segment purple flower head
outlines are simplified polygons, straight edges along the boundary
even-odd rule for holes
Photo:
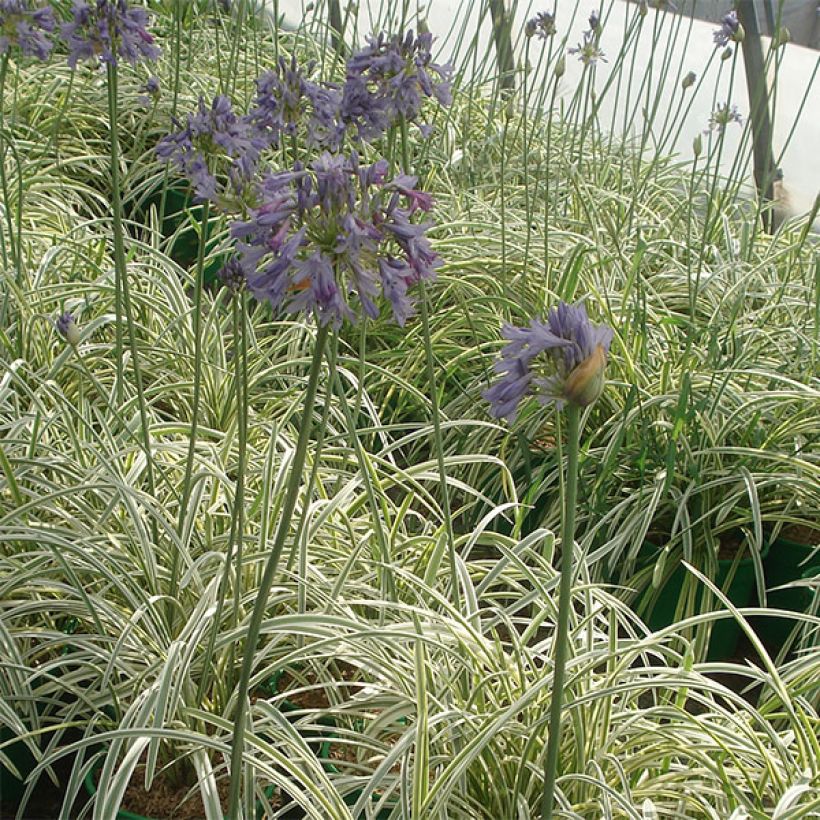
[[[741,126],[743,122],[742,116],[739,112],[736,105],[731,105],[731,107],[728,102],[724,104],[718,104],[717,108],[710,116],[709,125],[704,134],[716,130],[722,134],[728,124],[735,122]]]
[[[307,168],[298,163],[291,171],[267,175],[258,186],[256,193],[261,205],[250,210],[250,220],[234,222],[231,228],[248,288],[255,298],[291,313],[304,312],[324,324],[330,322],[337,326],[345,320],[355,321],[357,314],[352,305],[354,296],[366,317],[377,317],[380,292],[390,302],[395,320],[402,326],[413,313],[413,304],[407,290],[417,281],[434,277],[439,261],[425,235],[430,223],[413,223],[412,213],[432,206],[432,201],[415,187],[415,178],[402,176],[390,182],[386,178],[388,165],[383,159],[369,166],[362,166],[356,153],[343,157],[325,152]]]
[[[417,38],[411,29],[403,36],[388,37],[383,33],[367,38],[368,45],[351,57],[347,64],[347,79],[342,94],[342,118],[346,125],[353,125],[362,138],[375,138],[378,128],[391,126],[401,118],[414,122],[418,118],[424,98],[434,97],[442,105],[449,106],[452,100],[451,85],[452,66],[433,63],[431,51],[433,39],[430,32],[419,33]]]
[[[730,10],[721,20],[721,27],[713,31],[713,37],[715,45],[721,47],[725,47],[728,43],[736,38],[739,32],[740,26],[736,10]]]
[[[54,32],[55,20],[51,6],[33,6],[26,0],[0,0],[0,55],[6,54],[12,46],[17,46],[24,55],[46,61],[54,45],[48,35]]]
[[[282,137],[297,134],[303,126],[306,131],[306,141],[309,146],[337,148],[343,133],[343,126],[339,123],[340,92],[332,86],[324,86],[309,81],[306,76],[313,68],[312,62],[304,70],[298,65],[295,56],[289,61],[280,56],[276,69],[264,72],[257,80],[257,93],[254,104],[246,119],[268,145],[279,146]]]
[[[590,13],[589,20],[590,31],[594,31],[597,30],[600,24],[600,18],[599,14],[596,9]]]
[[[70,312],[63,312],[55,321],[55,326],[59,334],[71,345],[76,347],[80,340],[80,332],[73,316]]]
[[[515,419],[521,402],[527,395],[534,394],[542,404],[554,402],[560,411],[567,401],[582,407],[595,402],[602,389],[607,356],[614,333],[612,329],[604,325],[596,326],[591,323],[582,302],[570,305],[562,301],[548,313],[546,322],[536,319],[531,320],[530,327],[520,328],[506,324],[502,329],[502,336],[509,342],[502,350],[501,359],[494,364],[494,370],[502,377],[482,394],[491,404],[490,414],[497,418]]]
[[[245,283],[245,279],[244,272],[240,263],[236,257],[231,257],[219,270],[217,273],[218,278],[231,294],[235,294],[239,293],[244,289]]]
[[[556,29],[554,15],[547,12],[539,12],[525,24],[525,36],[530,37],[536,35],[540,38],[545,40],[552,36],[556,33]]]
[[[196,112],[188,114],[186,125],[163,138],[156,147],[158,157],[174,164],[189,181],[198,200],[209,200],[222,207],[231,193],[241,196],[249,184],[265,142],[246,119],[236,115],[228,98],[218,94],[209,108],[201,97]]]
[[[568,53],[572,55],[578,55],[578,59],[586,65],[593,65],[599,61],[607,62],[604,53],[599,47],[596,35],[595,30],[591,29],[583,33],[583,40],[575,47],[568,49]]]
[[[84,0],[74,0],[72,8],[72,20],[62,25],[62,35],[69,48],[68,64],[73,69],[80,60],[101,61],[115,66],[120,58],[134,65],[142,59],[157,60],[160,52],[147,28],[149,20],[146,10],[140,7],[129,7],[126,0],[96,0],[93,4]]]
[[[155,76],[150,76],[142,88],[142,90],[149,95],[156,98],[160,92],[160,83],[159,78]]]

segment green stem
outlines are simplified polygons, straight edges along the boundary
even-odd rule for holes
[[[7,51],[0,60],[0,183],[2,187],[4,210],[8,240],[8,247],[13,265],[16,269],[18,286],[20,286],[19,276],[20,270],[14,245],[14,232],[9,204],[10,200],[5,169],[5,155],[6,151],[5,140],[5,84],[7,73],[9,56]],[[4,267],[8,267],[6,243],[5,238],[2,244],[2,259]]]
[[[193,319],[192,331],[194,339],[194,365],[191,422],[185,470],[183,481],[178,520],[178,533],[182,536],[188,509],[197,439],[201,395],[202,317],[202,294],[204,286],[204,260],[207,240],[210,202],[206,201],[203,206],[200,228],[194,290]],[[170,581],[170,600],[175,601],[178,586],[179,549],[175,549],[172,559]]]
[[[564,696],[565,670],[569,645],[568,637],[573,575],[573,551],[575,528],[581,408],[573,404],[567,404],[567,463],[561,541],[561,560],[557,630],[555,639],[556,645],[547,749],[545,764],[545,778],[541,812],[541,820],[552,820],[555,786],[556,782],[561,735],[561,721]]]
[[[293,460],[291,464],[289,481],[281,511],[274,541],[260,584],[247,633],[244,655],[237,692],[237,706],[234,721],[234,733],[231,752],[229,808],[227,816],[236,820],[242,820],[243,814],[240,808],[243,772],[243,758],[248,702],[248,690],[262,622],[268,607],[268,599],[285,542],[289,534],[291,521],[299,493],[312,427],[312,417],[329,329],[326,324],[319,329],[315,342],[308,383],[303,406],[302,421]]]
[[[452,580],[453,600],[456,609],[460,609],[460,587],[458,577],[454,535],[441,429],[441,416],[435,370],[435,361],[432,346],[426,288],[424,280],[420,279],[418,284],[420,293],[419,302],[424,342],[427,378],[430,395],[434,436],[434,445],[438,468],[445,529],[447,539],[450,570]],[[400,121],[402,156],[404,173],[410,174],[409,143],[407,121],[403,116]]]
[[[107,70],[112,196],[112,231],[113,235],[117,310],[116,332],[117,336],[117,371],[118,407],[122,405],[123,374],[122,351],[122,314],[124,309],[142,430],[142,443],[146,457],[146,476],[149,495],[153,498],[155,494],[153,457],[151,449],[149,425],[135,330],[126,265],[122,219],[122,206],[120,190],[119,165],[117,91],[117,75],[116,66],[109,64]],[[152,536],[155,546],[158,541],[158,528],[156,519],[152,518]]]
[[[365,492],[373,517],[373,525],[380,552],[380,560],[384,566],[381,574],[383,589],[390,601],[397,602],[397,597],[393,575],[390,548],[385,535],[381,512],[373,486],[370,465],[365,456],[365,451],[360,440],[353,415],[336,364],[337,345],[333,344],[328,351],[328,363],[334,373],[334,388],[342,408],[352,445],[355,452]]]

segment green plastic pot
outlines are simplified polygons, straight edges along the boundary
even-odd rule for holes
[[[95,780],[95,776],[102,766],[102,760],[97,765],[92,768],[87,774],[84,780],[84,785],[89,796],[94,796],[97,790]],[[115,816],[115,820],[155,820],[120,808]],[[262,820],[265,814],[265,807],[261,802],[257,801],[255,815],[257,820]],[[272,785],[264,790],[267,797],[270,798],[275,794],[276,788]],[[157,818],[156,820],[166,820],[163,818]]]
[[[689,583],[699,584],[694,597],[696,613],[703,598],[703,591],[698,581],[679,563],[657,589],[651,587],[643,591],[633,606],[636,612],[642,616],[647,626],[654,632],[674,624],[679,600],[684,592],[685,579],[690,576]],[[715,585],[726,595],[733,605],[739,608],[749,606],[752,601],[755,584],[754,562],[750,556],[737,559],[719,559],[717,576],[714,580]],[[733,657],[742,632],[739,624],[732,618],[723,618],[713,623],[707,654],[707,661],[725,660]],[[639,559],[645,567],[651,563],[650,555],[660,553],[660,548],[646,541],[639,555]],[[761,558],[766,557],[770,546],[765,542]],[[727,585],[727,579],[735,566],[731,582]],[[720,602],[712,600],[714,608]]]
[[[812,545],[796,542],[784,537],[779,537],[773,544],[764,562],[764,570],[767,593],[767,608],[808,613],[818,592],[807,587],[794,587],[786,589],[773,589],[803,579],[810,579],[820,576],[820,545]],[[794,628],[797,622],[790,617],[755,617],[752,622],[756,632],[765,643],[773,647],[781,647]]]

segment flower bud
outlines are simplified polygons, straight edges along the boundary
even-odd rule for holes
[[[781,26],[773,39],[772,44],[773,48],[778,48],[791,42],[791,35],[789,29],[783,26]]]
[[[641,18],[643,18],[647,15],[648,11],[648,5],[647,0],[640,0],[638,7],[638,13]]]
[[[732,57],[733,52],[731,47],[727,46],[722,52],[720,57],[721,61],[725,61]]]
[[[554,75],[556,79],[560,79],[564,75],[566,67],[566,61],[563,53],[557,60],[554,69]]]
[[[564,398],[569,402],[581,407],[589,406],[600,396],[604,385],[604,377],[607,359],[603,345],[599,344],[591,355],[574,368],[565,381],[563,391]]]
[[[698,158],[702,152],[702,138],[701,134],[697,134],[693,141],[693,149],[694,157]]]
[[[684,91],[693,86],[697,78],[695,72],[689,71],[685,76],[681,82],[681,86]]]
[[[78,345],[81,339],[81,335],[78,327],[71,313],[65,312],[58,317],[55,323],[57,330],[63,337],[67,343],[74,347]]]
[[[733,35],[732,40],[737,43],[743,42],[745,35],[745,31],[742,24],[738,23],[737,29]]]

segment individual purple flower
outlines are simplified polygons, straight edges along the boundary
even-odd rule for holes
[[[604,53],[600,48],[598,44],[598,39],[595,29],[589,29],[583,33],[583,37],[582,42],[575,47],[568,49],[568,53],[572,55],[578,55],[578,59],[587,66],[596,64],[599,60],[603,62],[607,62]]]
[[[530,37],[537,35],[541,39],[545,40],[552,36],[556,33],[555,16],[547,12],[539,12],[525,24],[525,36]]]
[[[73,316],[70,312],[63,312],[55,321],[55,326],[58,332],[65,340],[69,344],[74,347],[78,345],[81,338],[79,329]]]
[[[377,317],[379,293],[389,300],[396,322],[402,326],[413,313],[413,304],[407,289],[421,279],[432,279],[439,262],[425,235],[431,224],[412,222],[413,212],[431,208],[432,201],[415,188],[416,178],[403,176],[387,181],[388,164],[384,160],[362,167],[356,153],[343,157],[324,152],[307,169],[298,162],[292,170],[265,176],[255,192],[261,205],[250,210],[250,220],[234,222],[231,228],[249,292],[256,298],[291,313],[305,312],[323,324],[357,319],[351,300],[356,297],[366,317]]]
[[[590,31],[596,31],[600,24],[600,18],[599,14],[595,9],[590,13],[589,20]]]
[[[736,41],[740,32],[740,25],[736,10],[731,10],[721,18],[721,27],[713,31],[713,37],[715,45],[721,47],[727,46],[730,41]]]
[[[73,69],[80,60],[101,61],[115,66],[120,58],[134,65],[142,59],[157,60],[161,52],[147,28],[149,21],[148,13],[142,7],[130,7],[125,0],[96,0],[92,3],[81,0],[73,0],[71,21],[62,25],[62,36],[69,48],[68,64]]]
[[[352,124],[362,131],[359,120],[363,119],[371,126],[385,118],[388,126],[403,118],[408,121],[417,121],[424,98],[435,98],[441,105],[450,106],[452,99],[451,82],[452,68],[449,64],[443,66],[433,62],[431,50],[433,40],[431,32],[422,32],[416,37],[411,29],[405,35],[389,38],[383,33],[368,38],[367,45],[348,60],[346,86],[351,83],[351,89],[342,89],[342,117],[346,124]],[[364,91],[369,96],[369,103],[364,100]]]
[[[709,125],[704,134],[716,130],[722,134],[728,124],[735,122],[742,126],[743,122],[742,116],[739,112],[736,105],[731,105],[731,107],[728,102],[724,104],[718,104],[717,108],[710,116]]]
[[[159,78],[155,76],[150,76],[141,89],[152,97],[157,97],[160,92],[160,83]]]
[[[595,402],[602,390],[607,356],[614,333],[608,326],[591,324],[582,302],[570,305],[562,301],[548,313],[547,321],[532,319],[529,327],[521,328],[506,324],[502,329],[502,336],[509,341],[493,369],[502,377],[482,394],[491,404],[490,414],[497,418],[515,419],[522,399],[534,394],[542,404],[555,403],[559,410],[568,402],[583,407]]]
[[[26,0],[0,0],[0,55],[4,55],[14,46],[18,47],[24,56],[33,57],[45,61],[51,52],[53,44],[49,36],[55,29],[55,18],[50,6],[33,6]]]
[[[246,119],[237,115],[227,97],[218,94],[209,108],[201,97],[196,112],[188,114],[186,124],[177,131],[162,138],[155,149],[158,157],[175,165],[189,181],[199,202],[209,200],[220,207],[226,207],[231,196],[241,196],[249,184],[265,141]]]

